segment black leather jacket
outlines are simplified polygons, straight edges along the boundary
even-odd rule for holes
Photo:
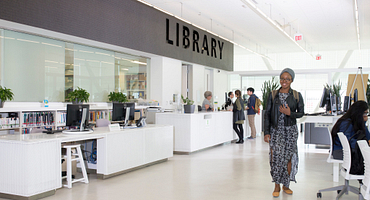
[[[271,126],[277,127],[278,123],[278,119],[281,113],[280,114],[279,108],[281,104],[279,97],[279,92],[277,92],[276,97],[275,95],[273,102],[272,99],[272,93],[269,94],[266,111],[265,110],[264,117],[264,135],[270,135],[270,130]],[[297,124],[296,120],[297,118],[301,118],[304,114],[304,102],[301,93],[297,93],[299,94],[299,101],[296,100],[293,95],[293,91],[291,88],[289,91],[289,95],[286,100],[287,103],[290,108],[291,112],[291,116],[285,116],[284,121],[284,125],[287,126],[291,126]],[[280,91],[281,87],[279,90]]]

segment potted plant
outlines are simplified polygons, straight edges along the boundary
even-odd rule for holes
[[[69,100],[74,103],[76,104],[80,103],[87,102],[89,101],[89,97],[90,95],[86,90],[79,87],[76,88],[78,89],[76,89],[70,93],[68,95]]]
[[[333,83],[333,85],[326,84],[325,87],[326,88],[330,90],[328,91],[331,91],[333,95],[337,96],[336,97],[336,101],[339,106],[341,105],[341,98],[340,91],[342,87],[342,82],[341,84],[340,79],[337,84]]]
[[[8,100],[13,100],[14,95],[12,91],[11,90],[11,89],[4,87],[0,86],[0,108],[3,108],[4,102]]]
[[[265,81],[262,86],[261,91],[262,89],[262,108],[263,106],[262,115],[262,131],[264,131],[264,114],[267,107],[268,98],[270,94],[273,90],[277,90],[279,88],[279,84],[275,77],[272,77],[272,79],[268,81]]]
[[[182,94],[181,96],[182,100],[185,105],[184,106],[184,112],[187,113],[194,113],[195,108],[194,101],[193,101],[189,99],[188,98],[188,97],[185,99]]]
[[[114,103],[128,102],[127,96],[121,92],[110,92],[108,96],[108,100]]]

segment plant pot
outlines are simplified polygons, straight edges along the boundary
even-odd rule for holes
[[[74,102],[73,100],[73,104],[82,104],[83,102],[77,98],[76,98]]]
[[[0,108],[3,108],[5,101],[1,101],[0,99]]]
[[[195,107],[195,105],[184,105],[184,112],[187,113],[194,113]]]

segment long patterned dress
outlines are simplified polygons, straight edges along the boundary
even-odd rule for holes
[[[281,113],[278,120],[278,124],[277,128],[271,127],[270,154],[270,163],[271,171],[270,171],[273,181],[277,184],[282,184],[287,187],[289,187],[291,181],[296,182],[295,177],[298,170],[298,155],[297,144],[298,132],[297,125],[289,126],[284,126],[284,120],[285,114]],[[280,101],[283,105],[286,105],[286,99],[289,94],[287,93],[279,93],[279,97]],[[291,173],[289,177],[287,166],[290,159],[292,164]]]

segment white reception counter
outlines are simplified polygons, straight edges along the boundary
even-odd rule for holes
[[[61,145],[66,142],[79,141],[93,139],[97,139],[97,173],[101,178],[105,178],[125,172],[131,169],[166,160],[173,155],[173,127],[162,125],[148,125],[147,127],[109,132],[108,127],[97,128],[92,134],[79,135],[51,134],[7,135],[0,136],[0,158],[1,162],[0,169],[0,198],[25,199],[37,199],[54,194],[55,190],[62,187],[61,172]]]
[[[156,113],[156,123],[161,124],[174,125],[174,153],[183,153],[187,154],[196,151],[210,147],[237,139],[237,135],[233,132],[232,112],[224,111],[219,112],[201,112],[192,114],[174,113]]]

